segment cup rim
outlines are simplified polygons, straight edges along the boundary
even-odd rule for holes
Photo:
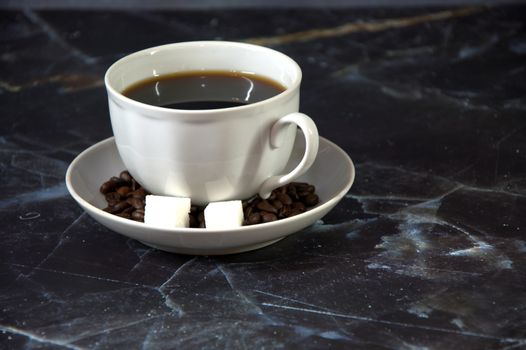
[[[300,67],[297,62],[290,57],[279,51],[266,47],[247,43],[228,41],[187,41],[161,45],[140,50],[127,55],[114,62],[106,71],[104,78],[104,82],[109,96],[115,98],[119,102],[143,110],[147,110],[158,113],[177,114],[186,114],[194,116],[226,113],[225,111],[232,112],[243,111],[248,109],[261,107],[281,99],[287,99],[299,88],[302,78],[302,72]],[[290,86],[286,86],[284,91],[276,95],[261,101],[239,106],[223,108],[191,110],[187,109],[177,109],[169,108],[147,104],[127,97],[115,89],[110,82],[109,76],[115,68],[138,56],[148,54],[178,46],[196,46],[200,47],[205,46],[232,46],[250,48],[253,50],[258,50],[264,52],[270,52],[275,55],[277,55],[290,62],[296,71],[297,77]]]

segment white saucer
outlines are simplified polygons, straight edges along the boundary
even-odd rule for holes
[[[315,162],[308,172],[298,180],[310,183],[316,186],[316,191],[320,198],[320,204],[306,212],[293,217],[272,222],[226,230],[215,230],[191,228],[171,229],[160,229],[110,214],[100,209],[106,206],[105,198],[99,192],[100,185],[111,177],[117,175],[125,168],[117,151],[113,136],[90,147],[77,156],[69,166],[66,175],[66,185],[71,195],[88,214],[103,225],[116,232],[138,240],[149,246],[165,251],[197,255],[208,255],[229,254],[249,251],[269,245],[289,235],[313,224],[331,210],[349,190],[354,180],[355,170],[351,159],[341,148],[320,136],[319,152]],[[288,167],[293,168],[302,158],[304,146],[303,137],[299,134]]]

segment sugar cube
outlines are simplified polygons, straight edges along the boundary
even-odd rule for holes
[[[239,200],[234,200],[230,201],[214,202],[208,204],[204,211],[205,225],[207,229],[227,229],[242,226],[244,216],[243,213],[242,202]]]
[[[170,229],[180,227],[189,227],[189,214],[191,206],[191,202],[190,198],[173,197],[152,195],[147,195],[145,199],[145,206],[144,223],[157,227]]]

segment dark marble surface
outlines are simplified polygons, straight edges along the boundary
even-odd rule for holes
[[[264,10],[192,12],[1,12],[0,17],[0,189],[0,349],[77,349],[270,348],[445,349],[526,349],[526,51],[525,8],[513,7],[434,9]],[[66,191],[63,178],[69,161],[88,146],[111,135],[103,78],[104,70],[115,60],[132,51],[160,44],[197,39],[241,40],[272,46],[295,58],[303,68],[302,110],[314,118],[322,135],[337,143],[351,155],[357,166],[357,180],[348,195],[323,221],[268,248],[243,254],[220,257],[191,257],[160,252],[108,230],[83,213]]]

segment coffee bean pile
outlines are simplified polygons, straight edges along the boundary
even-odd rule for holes
[[[101,185],[100,191],[105,197],[108,206],[102,210],[107,212],[124,218],[142,222],[144,222],[145,202],[145,197],[150,193],[143,188],[130,174],[128,171],[122,171],[118,177],[112,177]]]
[[[247,200],[242,201],[244,220],[243,225],[251,225],[279,220],[294,216],[305,212],[319,203],[319,198],[315,191],[315,187],[311,184],[299,182],[293,182],[273,190],[269,199],[263,199],[257,195]],[[101,185],[100,192],[104,195],[108,205],[103,211],[125,218],[137,221],[144,222],[145,198],[149,193],[126,171],[122,171],[118,177],[112,177]],[[198,206],[191,206],[190,217],[190,228],[205,228],[204,207]]]
[[[267,199],[263,199],[258,196],[243,202],[244,219],[244,225],[252,225],[262,223],[270,222],[294,216],[302,213],[314,206],[318,204],[319,200],[318,196],[315,192],[315,187],[307,183],[293,182],[276,189],[272,191],[271,196]]]

